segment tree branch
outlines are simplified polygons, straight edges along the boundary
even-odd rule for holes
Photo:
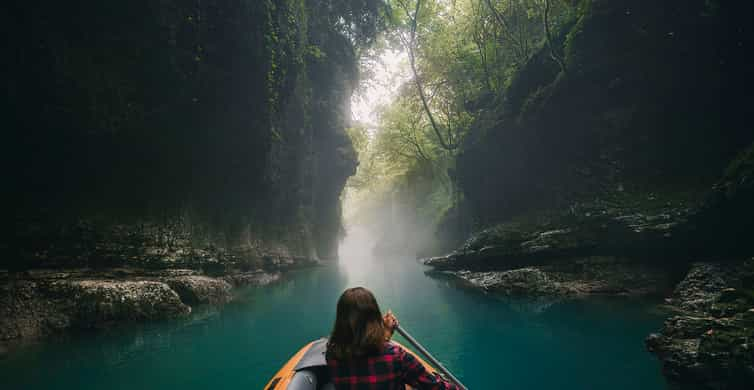
[[[418,91],[423,108],[429,119],[431,126],[441,145],[445,149],[449,151],[453,150],[452,145],[448,144],[442,136],[438,125],[429,107],[428,101],[426,96],[416,67],[415,52],[417,21],[421,4],[421,0],[417,0],[413,16],[409,14],[407,7],[403,7],[407,14],[411,23],[411,34],[410,43],[407,48],[408,52],[410,66],[414,77],[414,81]]]
[[[565,73],[567,72],[566,65],[563,59],[556,53],[555,48],[552,42],[551,32],[549,25],[549,14],[551,7],[550,0],[544,0],[545,8],[543,13],[543,17],[544,29],[547,43],[550,51],[550,55],[553,60],[558,64],[562,72]]]

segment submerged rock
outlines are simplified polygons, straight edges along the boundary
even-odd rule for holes
[[[686,276],[678,285],[675,290],[674,296],[670,298],[669,302],[675,304],[682,309],[694,313],[704,313],[709,311],[712,305],[719,297],[724,288],[728,287],[728,282],[731,278],[730,271],[720,264],[714,263],[705,263],[700,262],[692,264]]]
[[[183,303],[190,305],[203,304],[220,304],[225,303],[231,300],[231,285],[224,280],[204,276],[194,275],[185,275],[173,277],[163,279],[179,296]]]

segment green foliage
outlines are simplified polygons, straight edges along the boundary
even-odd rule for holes
[[[267,52],[267,56],[269,63],[269,68],[266,75],[267,92],[268,96],[268,105],[269,111],[274,113],[277,109],[279,96],[279,76],[278,53],[277,48],[279,41],[278,33],[273,16],[276,8],[272,0],[266,0],[264,4],[266,24],[264,39],[265,48]]]
[[[306,52],[307,56],[314,60],[322,60],[326,58],[327,57],[326,55],[318,46],[314,45],[308,45],[307,48]]]
[[[360,124],[354,124],[353,126],[346,128],[346,132],[351,141],[355,151],[359,157],[368,153],[369,141],[369,136],[366,127]]]
[[[538,0],[461,0],[450,2],[435,0],[396,0],[390,2],[391,10],[386,19],[390,28],[379,45],[401,49],[408,53],[413,79],[401,88],[396,100],[382,111],[380,124],[367,142],[363,142],[360,133],[352,133],[351,137],[359,152],[361,164],[350,183],[349,203],[371,204],[374,209],[396,191],[405,192],[410,187],[411,197],[416,201],[419,217],[436,224],[460,200],[455,179],[447,173],[453,170],[465,138],[472,130],[493,97],[505,94],[515,75],[543,47],[545,39],[543,2]],[[552,2],[548,17],[550,29],[559,33],[572,18],[572,7],[563,2]],[[409,180],[415,181],[413,186],[406,185]],[[369,74],[369,69],[361,73]]]
[[[580,39],[584,32],[584,27],[591,16],[591,0],[583,0],[579,5],[576,18],[576,22],[566,36],[564,46],[565,60],[569,67],[578,67],[580,61],[578,48],[576,42]]]

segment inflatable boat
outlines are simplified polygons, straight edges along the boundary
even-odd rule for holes
[[[333,390],[334,386],[328,381],[328,372],[325,359],[325,355],[327,339],[319,339],[308,344],[302,348],[292,357],[288,361],[273,377],[264,388],[266,390]],[[427,371],[435,373],[436,369],[427,363],[411,350],[401,345],[393,341],[415,357],[425,368]]]

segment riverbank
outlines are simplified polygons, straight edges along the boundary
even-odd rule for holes
[[[421,260],[436,270],[458,278],[471,286],[493,293],[514,296],[575,296],[596,294],[625,295],[669,294],[685,273],[687,265],[674,260],[679,253],[687,251],[690,234],[688,222],[697,212],[690,194],[673,194],[653,193],[643,194],[609,193],[592,200],[573,204],[563,210],[524,215],[488,228],[472,235],[461,247],[447,255]]]
[[[134,389],[180,388],[186,390],[213,388],[261,389],[290,356],[308,342],[326,335],[332,328],[338,298],[345,288],[357,285],[367,286],[375,294],[382,310],[390,309],[397,314],[403,326],[471,389],[563,389],[666,390],[657,361],[644,351],[642,341],[646,334],[662,326],[662,315],[653,307],[655,300],[612,298],[583,299],[557,302],[541,311],[524,299],[504,301],[426,277],[426,268],[407,256],[371,257],[367,246],[360,256],[342,254],[340,262],[326,262],[321,266],[284,273],[280,281],[263,288],[238,288],[234,300],[220,307],[204,306],[197,308],[186,318],[130,324],[96,331],[70,332],[12,351],[0,364],[0,375],[5,389],[77,388],[82,390],[115,388]],[[39,367],[44,367],[46,375],[38,375]]]
[[[259,269],[248,271],[231,271],[219,276],[208,276],[200,270],[184,269],[153,270],[133,268],[91,269],[80,268],[76,269],[34,270],[15,274],[0,273],[0,350],[7,351],[8,347],[22,342],[41,338],[73,329],[103,328],[123,323],[162,320],[188,316],[198,305],[221,305],[233,300],[233,289],[248,286],[264,286],[279,281],[282,277],[282,272]]]
[[[722,177],[710,188],[687,188],[683,191],[658,188],[651,192],[630,192],[622,189],[593,195],[560,210],[529,212],[475,233],[459,248],[445,256],[423,259],[424,263],[470,287],[505,296],[564,298],[591,295],[635,295],[656,294],[667,298],[667,307],[676,313],[668,319],[662,329],[647,339],[647,348],[663,362],[663,371],[671,383],[705,389],[751,389],[754,385],[754,264],[750,241],[754,212],[754,147],[750,147],[731,162]]]
[[[664,307],[671,314],[661,329],[645,338],[646,348],[662,362],[662,372],[672,385],[686,389],[750,389],[754,381],[754,258],[742,260],[698,262],[688,265],[678,264],[670,267],[633,260],[629,258],[599,257],[572,258],[535,262],[527,266],[500,270],[484,270],[452,269],[456,264],[447,257],[426,260],[429,265],[438,264],[441,271],[431,271],[449,276],[465,286],[508,298],[534,298],[539,301],[552,302],[597,295],[630,296],[643,295],[666,296]]]
[[[155,321],[187,316],[198,305],[221,305],[231,300],[236,287],[265,285],[278,281],[286,271],[318,265],[319,259],[307,233],[291,228],[283,229],[275,235],[247,232],[238,243],[231,245],[224,235],[213,236],[184,219],[157,221],[148,219],[114,224],[106,219],[80,219],[74,224],[66,220],[54,223],[43,219],[38,221],[28,217],[17,222],[18,228],[3,247],[3,262],[0,266],[0,344],[10,344],[40,338],[72,329],[102,328],[125,322]]]
[[[563,263],[524,267],[501,271],[448,270],[439,272],[458,279],[464,284],[490,293],[512,297],[573,297],[593,295],[640,296],[645,295],[659,295],[671,290],[674,272],[665,268],[646,264],[638,264],[626,259],[611,257],[589,257],[575,260],[570,264]]]

